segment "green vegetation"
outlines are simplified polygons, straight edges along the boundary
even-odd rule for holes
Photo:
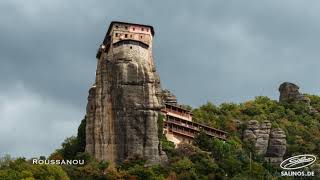
[[[261,96],[247,102],[239,104],[229,103],[224,103],[218,106],[210,102],[192,110],[195,121],[209,125],[229,132],[229,138],[227,142],[209,138],[204,132],[199,133],[194,142],[194,145],[182,144],[175,149],[173,143],[166,140],[162,133],[163,116],[159,116],[158,122],[159,128],[159,136],[162,148],[168,154],[168,162],[162,165],[147,166],[144,159],[136,156],[117,167],[110,166],[108,162],[97,162],[86,153],[84,153],[85,137],[85,118],[80,124],[77,137],[72,137],[68,138],[62,143],[62,147],[54,152],[48,159],[85,159],[86,163],[80,166],[62,165],[63,166],[51,165],[31,165],[30,161],[23,158],[13,159],[7,156],[0,159],[0,179],[80,179],[144,179],[142,180],[151,179],[157,180],[164,179],[199,179],[203,180],[208,179],[233,179],[237,180],[258,179],[291,179],[279,177],[279,168],[266,163],[256,154],[252,145],[241,140],[241,134],[246,126],[237,124],[238,121],[245,122],[252,119],[260,121],[267,120],[271,121],[273,127],[279,127],[283,129],[287,136],[287,149],[285,157],[289,157],[296,154],[313,154],[319,157],[320,153],[320,114],[309,113],[309,108],[306,104],[295,102],[285,104]],[[320,97],[313,95],[307,95],[311,100],[311,105],[320,112]]]
[[[55,179],[64,180],[69,180],[69,178],[67,174],[63,169],[63,168],[57,165],[34,165],[29,161],[28,161],[24,158],[13,159],[9,156],[4,156],[0,161],[0,179],[3,180],[16,180],[20,179],[25,180],[33,180],[37,179],[42,180],[57,180]]]
[[[207,124],[230,132],[231,136],[240,138],[241,131],[236,126],[235,120],[247,121],[252,119],[260,121],[265,120],[271,121],[273,127],[280,127],[286,132],[288,145],[286,155],[288,157],[297,153],[301,154],[305,153],[320,155],[320,113],[316,114],[309,113],[309,107],[305,104],[301,102],[284,103],[280,103],[274,100],[269,99],[268,97],[261,96],[255,98],[255,100],[250,101],[240,104],[225,103],[217,106],[211,103],[208,103],[193,110],[194,117],[195,121]],[[320,97],[313,95],[307,95],[311,100],[311,105],[320,112]]]
[[[77,137],[73,136],[66,138],[62,144],[62,148],[61,149],[57,149],[53,154],[52,153],[49,159],[83,159],[83,158],[87,159],[90,158],[85,156],[88,156],[84,153],[83,153],[85,150],[85,143],[86,145],[85,138],[86,140],[85,133],[86,119],[84,118],[81,122],[79,127],[78,130]]]

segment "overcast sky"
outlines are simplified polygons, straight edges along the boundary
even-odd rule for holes
[[[252,99],[256,96],[263,95],[278,99],[278,87],[281,82],[288,81],[298,84],[302,92],[320,94],[320,58],[320,2],[287,0],[279,1],[237,1],[212,0],[202,1],[164,1],[138,0],[132,1],[110,0],[106,1],[56,0],[1,0],[0,5],[0,156],[7,154],[30,157],[49,154],[59,147],[65,138],[76,134],[77,128],[85,113],[88,90],[94,81],[96,62],[95,56],[97,48],[102,41],[110,22],[114,20],[149,24],[155,27],[154,52],[155,62],[161,78],[162,86],[171,90],[177,97],[180,102],[195,107],[210,101],[219,104],[223,102],[241,102]]]

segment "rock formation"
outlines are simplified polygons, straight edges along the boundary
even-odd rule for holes
[[[270,134],[269,145],[266,153],[265,158],[268,162],[275,163],[280,163],[283,161],[283,157],[286,151],[286,136],[284,132],[281,128],[275,128],[273,129],[272,129]]]
[[[285,82],[281,84],[279,88],[280,95],[279,100],[281,102],[287,102],[298,101],[302,101],[308,103],[310,103],[310,99],[306,97],[302,94],[299,91],[299,86],[296,85],[292,83],[288,82]]]
[[[165,155],[161,150],[159,142],[157,121],[160,110],[163,106],[161,102],[161,98],[160,79],[156,72],[152,54],[152,40],[154,32],[151,26],[118,22],[112,22],[107,33],[106,37],[97,54],[98,61],[96,73],[96,78],[94,86],[89,91],[86,119],[87,117],[86,134],[86,152],[90,153],[98,160],[106,160],[112,163],[120,163],[130,158],[138,156],[146,159],[149,164],[159,163]]]
[[[318,113],[316,109],[313,108],[310,104],[310,99],[304,95],[299,92],[299,86],[289,82],[285,82],[281,84],[279,88],[280,95],[279,100],[281,102],[291,103],[292,102],[301,102],[306,104],[309,108],[309,112],[312,113]]]
[[[243,140],[251,142],[253,144],[258,155],[264,156],[266,160],[273,163],[281,163],[281,162],[286,151],[286,136],[283,130],[279,128],[275,128],[273,129],[272,130],[270,121],[264,120],[266,121],[259,122],[255,120],[251,120],[247,122],[247,127],[245,130],[243,134]]]
[[[163,90],[162,91],[162,98],[164,102],[164,103],[173,104],[171,105],[176,105],[178,104],[176,96],[172,94],[169,90],[165,89]]]
[[[257,154],[261,155],[265,155],[267,151],[269,138],[270,131],[271,127],[271,123],[268,121],[264,121],[260,123],[258,121],[254,120],[250,120],[249,122],[248,120],[247,128],[244,132],[243,138],[245,141],[249,141],[253,143],[255,147]]]

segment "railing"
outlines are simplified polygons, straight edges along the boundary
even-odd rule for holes
[[[192,134],[193,138],[197,132],[198,134],[202,128],[203,129],[205,133],[213,137],[215,137],[221,139],[226,140],[227,137],[225,133],[221,132],[217,132],[217,133],[206,130],[205,129],[205,128],[198,124],[196,124],[196,126],[185,123],[172,119],[167,119],[165,122],[165,123],[183,127],[183,128],[187,128],[196,132],[192,133],[187,131],[181,130],[178,131],[182,132]],[[169,129],[173,129],[175,127],[173,127]],[[177,129],[176,127],[175,129]]]
[[[201,130],[197,127],[192,125],[188,125],[188,124],[173,120],[169,119],[171,120],[167,120],[167,122],[181,126],[191,129],[196,130],[194,131],[198,131]]]
[[[191,115],[188,113],[184,113],[177,111],[171,109],[166,107],[165,111],[170,112],[174,114],[175,114],[186,117],[186,118],[191,119]]]
[[[187,136],[193,138],[195,137],[195,133],[189,133],[191,132],[181,130],[176,128],[172,128],[171,131],[177,133]]]

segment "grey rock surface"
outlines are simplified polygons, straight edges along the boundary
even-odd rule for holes
[[[112,52],[104,52],[98,61],[95,84],[89,91],[86,118],[87,116],[86,137],[86,151],[93,155],[98,160],[106,160],[112,163],[118,164],[132,157],[137,156],[145,158],[149,164],[154,164],[166,159],[166,155],[161,150],[158,135],[158,127],[157,122],[161,107],[162,107],[161,98],[160,78],[155,71],[151,50],[134,44],[123,44],[123,45],[112,48]]]
[[[178,104],[176,96],[172,94],[169,90],[165,89],[163,89],[161,94],[162,96],[162,100],[163,98],[164,103],[176,105]]]
[[[267,152],[269,137],[271,127],[271,123],[268,121],[264,121],[260,123],[256,120],[250,120],[249,122],[248,120],[247,128],[244,132],[243,139],[247,141],[249,141],[254,144],[256,150],[258,155],[263,155]]]
[[[290,103],[291,102],[300,102],[304,103],[308,106],[309,110],[309,113],[316,114],[314,113],[318,113],[318,111],[310,105],[310,99],[301,93],[299,91],[299,86],[289,82],[285,82],[280,85],[279,90],[280,94],[279,101],[282,102]]]
[[[264,120],[266,121],[259,122],[255,120],[251,120],[247,122],[247,128],[244,130],[243,135],[243,140],[249,142],[253,144],[257,153],[258,154],[264,157],[268,161],[276,164],[281,163],[281,162],[286,151],[286,136],[284,132],[281,128],[272,128],[271,125],[270,121]]]
[[[286,136],[284,132],[281,128],[276,128],[271,130],[269,144],[268,150],[266,154],[267,157],[283,157],[286,151]]]
[[[279,88],[280,95],[279,100],[281,102],[287,102],[297,100],[301,100],[303,99],[303,95],[299,92],[299,86],[296,85],[292,83],[288,82],[285,82],[281,84]]]

